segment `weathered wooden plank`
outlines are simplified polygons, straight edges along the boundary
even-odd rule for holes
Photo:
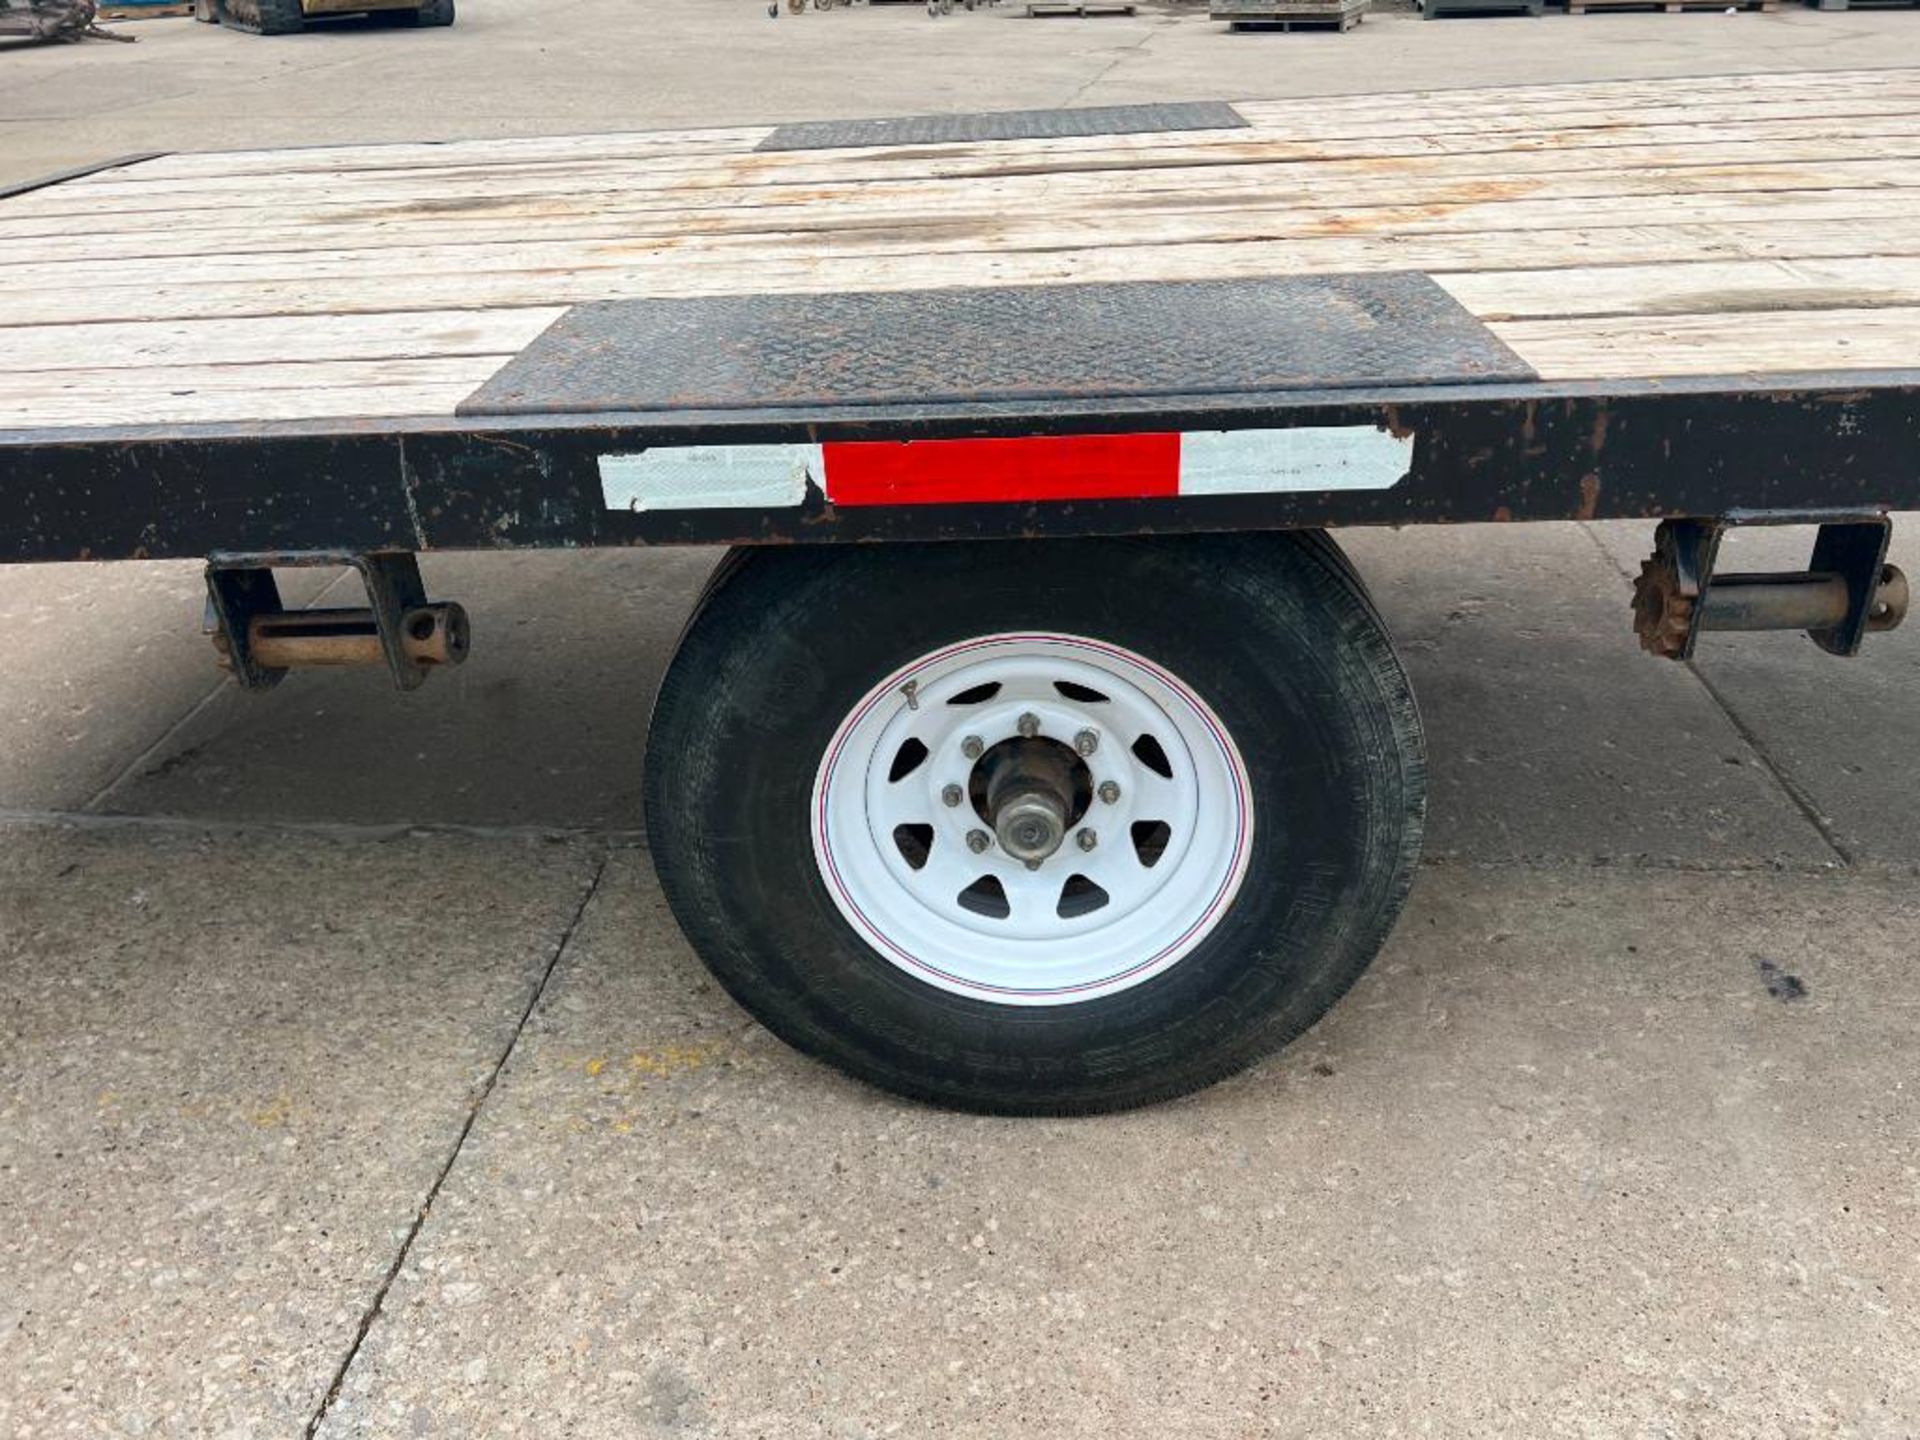
[[[190,366],[151,371],[77,370],[0,373],[0,429],[117,424],[189,424],[206,422],[447,414],[507,357],[466,356],[454,358],[229,366]]]
[[[1920,254],[1920,226],[1910,216],[1816,227],[1798,220],[1429,235],[1332,236],[1262,241],[1121,247],[1099,244],[1027,251],[972,248],[943,253],[920,251],[858,260],[797,252],[744,265],[691,250],[649,264],[596,270],[450,273],[216,282],[182,278],[149,286],[101,287],[77,282],[6,297],[8,316],[20,325],[129,320],[131,311],[177,319],[289,314],[382,313],[413,305],[428,309],[540,306],[642,297],[1186,278],[1413,269],[1444,275],[1472,271],[1767,258]]]
[[[197,274],[189,292],[219,292],[253,283],[358,281],[363,292],[395,297],[438,275],[478,284],[484,276],[522,276],[537,288],[547,276],[573,282],[651,277],[676,268],[733,266],[747,288],[766,265],[805,257],[840,270],[879,257],[950,255],[985,249],[995,254],[1096,247],[1139,250],[1141,269],[1151,272],[1155,250],[1168,246],[1230,242],[1377,239],[1403,246],[1418,237],[1568,229],[1602,232],[1631,213],[1604,197],[1563,200],[1526,198],[1442,204],[1261,211],[1235,207],[1136,214],[1083,212],[915,222],[911,217],[817,228],[730,233],[715,225],[672,235],[640,235],[625,241],[506,243],[462,246],[457,267],[437,245],[384,248],[375,267],[364,250],[231,256]],[[1920,190],[1863,189],[1664,196],[1659,210],[1668,223],[1795,223],[1808,227],[1899,218],[1920,222]],[[86,286],[98,296],[119,295],[124,319],[169,319],[162,296],[181,271],[170,259],[127,259]],[[75,281],[70,263],[11,264],[0,270],[0,294],[9,313]]]
[[[1920,368],[1920,306],[1871,309],[1687,315],[1659,319],[1638,317],[1519,321],[1494,324],[1493,331],[1548,379],[1575,379],[1889,368]]]
[[[1458,273],[1441,277],[1439,282],[1476,316],[1491,323],[1584,316],[1740,315],[1752,313],[1920,306],[1920,255],[1876,256],[1858,258],[1719,261]]]
[[[186,366],[134,375],[122,370],[78,370],[24,374],[0,372],[0,428],[125,423],[206,423],[222,421],[446,414],[505,361],[504,356],[465,356],[438,361],[347,361],[288,365]],[[1920,339],[1920,306],[1883,309],[1594,320],[1507,322],[1494,325],[1495,332],[1547,378],[1592,379],[1696,374],[1911,366]]]
[[[575,188],[525,194],[513,190],[489,195],[445,194],[424,202],[311,199],[300,207],[235,205],[184,209],[124,207],[78,218],[63,214],[31,215],[15,208],[31,194],[0,208],[0,237],[64,236],[82,224],[89,235],[213,225],[327,223],[365,225],[372,236],[384,226],[449,225],[507,216],[515,219],[625,213],[666,208],[711,209],[738,201],[757,208],[768,203],[826,201],[845,195],[853,182],[824,180],[811,186],[732,184],[714,173],[667,190]],[[1652,150],[1674,155],[1678,147],[1648,144],[1622,131],[1602,146],[1547,146],[1530,139],[1518,149],[1447,155],[1435,141],[1415,141],[1410,155],[1370,157],[1387,176],[1405,173],[1423,165],[1441,175],[1449,163],[1516,167],[1544,160],[1553,168],[1603,167]],[[1317,152],[1290,157],[1265,145],[1252,155],[1225,144],[1197,155],[1157,156],[1151,170],[1154,184],[1184,172],[1297,174],[1301,183],[1314,183],[1313,167],[1329,161]],[[952,191],[1000,180],[1029,179],[1066,191],[1078,183],[1118,193],[1142,182],[1142,170],[1134,166],[1037,173],[1018,168],[910,180],[907,184],[945,183]],[[1746,156],[1805,141],[1805,135],[1756,124],[1689,135],[1703,159],[1740,144]],[[1878,149],[1905,149],[1920,132],[1920,117],[1890,117],[1876,122],[1876,135],[1835,135],[1820,142],[1870,157]],[[870,187],[883,198],[896,192],[892,184]],[[1348,157],[1352,164],[1366,165],[1369,157]]]
[[[299,355],[304,361],[365,360],[514,353],[561,315],[558,306],[514,310],[274,317],[162,323],[66,325],[0,329],[0,350],[10,371],[152,369],[192,365],[264,364]],[[1738,261],[1654,266],[1484,272],[1443,277],[1442,283],[1473,313],[1493,321],[1629,314],[1654,315],[1920,306],[1920,257],[1873,257],[1826,261]]]
[[[1719,118],[1697,106],[1598,114],[1591,125],[1558,128],[1538,126],[1522,116],[1490,118],[1450,128],[1391,127],[1359,135],[1224,131],[1211,143],[1185,131],[1178,137],[1114,136],[1098,147],[1079,142],[1000,142],[985,154],[954,146],[954,153],[916,157],[910,170],[897,159],[837,160],[834,152],[804,151],[713,157],[683,162],[600,162],[567,167],[465,167],[382,178],[325,172],[238,183],[127,181],[92,177],[92,184],[56,186],[12,198],[0,211],[4,218],[223,210],[237,204],[414,205],[424,214],[446,213],[482,200],[507,196],[575,198],[593,193],[880,182],[944,175],[981,179],[1021,173],[1134,168],[1144,159],[1161,165],[1320,159],[1332,144],[1355,158],[1429,152],[1613,148],[1625,143],[1708,144],[1726,141],[1803,138],[1809,131],[1870,137],[1920,133],[1920,98],[1896,108],[1870,99],[1830,101],[1818,107],[1756,106],[1767,113]],[[1081,147],[1056,153],[1013,154],[1022,144]]]
[[[1856,77],[1806,75],[1254,103],[1249,130],[752,154],[764,127],[692,134],[366,147],[231,157],[176,157],[18,197],[0,207],[0,425],[189,422],[446,413],[569,304],[610,298],[1202,278],[1401,269],[1428,270],[1550,378],[1596,378],[1912,365],[1920,327],[1920,71],[1875,71]],[[69,259],[79,236],[116,258],[79,275]]]
[[[720,203],[720,192],[628,203],[625,197],[585,197],[564,206],[545,200],[389,220],[327,218],[333,213],[258,209],[216,214],[219,224],[197,227],[154,223],[140,230],[114,232],[117,261],[151,256],[292,254],[312,251],[555,240],[579,243],[687,233],[747,233],[813,226],[838,231],[863,218],[903,226],[1015,214],[1195,211],[1226,207],[1249,214],[1341,204],[1452,205],[1467,199],[1561,199],[1855,188],[1920,189],[1920,136],[1879,146],[1904,153],[1844,157],[1847,148],[1803,142],[1803,161],[1775,154],[1778,145],[1742,147],[1744,161],[1679,165],[1648,163],[1661,150],[1637,151],[1635,163],[1578,164],[1552,151],[1513,157],[1423,157],[1382,173],[1376,165],[1357,162],[1206,169],[1167,169],[1112,176],[1020,177],[991,181],[940,181],[806,191],[751,205]],[[11,235],[0,221],[0,261],[26,263],[45,252],[45,236]],[[40,227],[65,227],[66,221],[42,220]]]
[[[563,307],[335,315],[331,314],[215,320],[0,327],[0,364],[13,373],[53,370],[172,370],[176,367],[266,364],[294,359],[304,362],[367,361],[516,353],[563,313]]]

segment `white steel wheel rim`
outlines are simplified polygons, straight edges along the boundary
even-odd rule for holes
[[[901,668],[865,695],[833,734],[817,773],[812,802],[812,842],[822,878],[839,911],[868,944],[890,963],[941,989],[1003,1004],[1036,1006],[1080,1003],[1139,985],[1179,963],[1218,926],[1244,878],[1254,829],[1247,769],[1225,725],[1189,685],[1135,652],[1101,641],[1059,633],[995,634],[948,646]],[[989,749],[1020,734],[1022,718],[1039,737],[1070,747],[1091,731],[1092,752],[1080,754],[1085,804],[1060,849],[1032,868],[995,843],[979,853],[968,845],[969,832],[994,833],[976,800],[975,758],[965,753],[970,737]],[[1083,829],[1096,836],[1090,850],[1079,843]],[[961,786],[962,803],[952,805],[949,786]]]

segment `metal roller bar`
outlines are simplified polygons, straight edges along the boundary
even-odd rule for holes
[[[381,665],[388,663],[377,620],[372,609],[333,609],[254,615],[249,622],[250,650],[259,665],[284,669],[332,666]],[[469,651],[470,629],[465,609],[457,603],[445,602],[416,608],[403,614],[400,622],[401,646],[409,661],[420,666],[443,666],[463,664]]]

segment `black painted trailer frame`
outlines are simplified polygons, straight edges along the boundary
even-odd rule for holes
[[[819,543],[1586,519],[1867,516],[1920,507],[1920,370],[1573,384],[1473,385],[1126,402],[864,407],[833,414],[767,410],[331,423],[0,433],[0,561],[197,557],[220,551],[412,551],[685,544]],[[630,513],[603,504],[597,460],[662,446],[1099,434],[1307,426],[1374,426],[1414,438],[1412,469],[1399,484],[1381,491],[835,508],[813,489],[800,507]]]

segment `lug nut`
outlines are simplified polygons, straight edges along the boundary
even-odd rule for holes
[[[959,806],[963,799],[963,791],[959,785],[949,783],[942,789],[942,799],[944,804],[950,808]]]
[[[1038,734],[1041,723],[1038,717],[1030,712],[1021,714],[1017,722],[1017,729],[1020,736],[1024,738],[1032,738]]]
[[[1091,729],[1084,729],[1076,734],[1074,741],[1074,747],[1077,753],[1082,756],[1090,756],[1098,750],[1099,738],[1098,733]]]
[[[1077,832],[1076,839],[1079,848],[1084,852],[1089,852],[1095,849],[1098,843],[1097,833],[1091,829],[1082,829]]]
[[[1114,804],[1119,801],[1121,794],[1120,786],[1114,780],[1106,780],[1099,785],[1097,793],[1101,801],[1108,804]]]
[[[976,854],[983,853],[988,849],[991,843],[991,838],[986,831],[979,829],[974,829],[967,832],[966,841],[969,849]]]
[[[977,760],[983,752],[984,746],[982,740],[977,736],[969,735],[962,740],[960,748],[964,757],[970,760]]]

